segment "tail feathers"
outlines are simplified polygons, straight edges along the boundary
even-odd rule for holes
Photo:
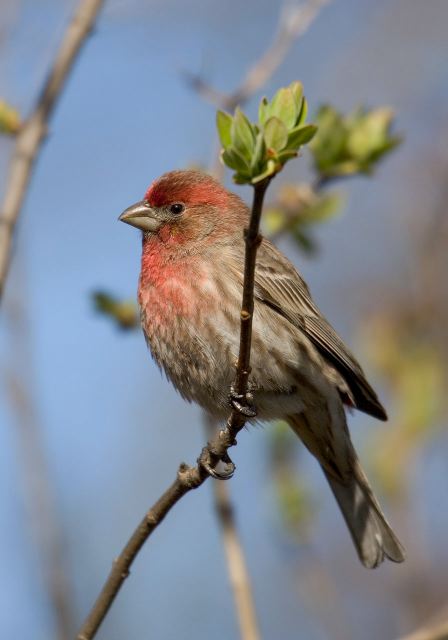
[[[331,475],[324,469],[325,474],[334,495],[339,505],[350,532],[361,562],[368,568],[376,568],[386,557],[393,562],[403,562],[405,558],[405,552],[402,545],[387,522],[373,493],[366,477],[357,459],[353,467],[353,472],[344,483]]]

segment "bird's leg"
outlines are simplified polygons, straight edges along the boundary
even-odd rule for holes
[[[219,459],[217,463],[213,462],[211,453],[208,447],[204,447],[198,460],[198,462],[212,478],[223,480],[229,480],[234,474],[236,467],[228,454],[226,453]],[[222,471],[218,470],[219,465],[225,466]]]
[[[232,408],[242,415],[247,418],[252,418],[256,417],[257,413],[256,409],[253,403],[253,391],[255,390],[255,386],[248,381],[248,388],[246,394],[238,394],[232,385],[230,389],[229,399],[231,404]]]

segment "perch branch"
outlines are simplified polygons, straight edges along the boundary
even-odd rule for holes
[[[33,167],[46,136],[48,123],[58,99],[79,52],[96,19],[104,0],[81,0],[67,30],[34,110],[20,128],[14,147],[5,194],[0,209],[0,301],[3,294],[11,256],[13,235],[30,181]]]

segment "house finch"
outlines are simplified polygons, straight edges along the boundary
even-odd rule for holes
[[[143,330],[153,358],[185,399],[196,402],[216,418],[223,419],[229,414],[229,393],[239,349],[239,319],[242,295],[244,252],[243,228],[248,224],[249,210],[239,197],[205,174],[194,171],[175,171],[165,174],[151,184],[142,201],[126,209],[119,219],[143,231],[143,244],[138,296]],[[257,253],[251,357],[251,387],[259,421],[285,419],[320,464],[346,521],[361,561],[368,568],[376,567],[386,557],[395,562],[404,561],[404,550],[385,518],[361,467],[349,435],[344,406],[354,407],[381,420],[387,420],[386,413],[358,363],[313,302],[308,287],[291,263],[267,240],[263,238]]]

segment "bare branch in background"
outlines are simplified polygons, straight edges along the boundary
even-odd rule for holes
[[[7,380],[12,408],[17,417],[19,450],[23,463],[24,488],[39,556],[43,564],[46,589],[54,613],[56,626],[56,637],[62,640],[69,638],[74,625],[73,596],[64,566],[65,553],[63,535],[56,515],[55,502],[49,478],[48,468],[32,395],[25,385],[22,375],[11,374]],[[70,23],[34,110],[18,131],[12,157],[3,201],[0,207],[0,299],[3,293],[11,257],[14,230],[27,192],[34,164],[46,135],[49,120],[78,54],[95,21],[104,0],[81,0],[77,10]],[[26,342],[22,335],[16,340],[15,359]],[[21,318],[15,317],[13,323],[15,333],[23,324]],[[30,366],[25,353],[22,360]]]
[[[233,409],[224,428],[203,448],[196,467],[190,467],[184,463],[180,465],[176,479],[172,484],[147,513],[114,563],[111,571],[97,599],[77,636],[77,640],[90,640],[94,637],[129,573],[132,564],[143,545],[174,505],[188,492],[200,486],[210,476],[225,478],[230,478],[233,473],[235,466],[228,456],[228,449],[236,444],[236,437],[246,423],[247,419],[242,412]],[[261,239],[259,229],[265,192],[270,182],[270,177],[254,185],[254,194],[249,226],[245,233],[245,253],[243,295],[240,319],[240,344],[234,386],[235,393],[244,398],[248,390],[248,379],[250,371],[250,357],[252,334],[252,320],[254,308],[254,287],[256,256]],[[223,473],[218,468],[222,463],[225,468]]]
[[[73,631],[75,619],[73,603],[73,592],[66,573],[66,550],[59,523],[56,517],[54,498],[48,473],[46,456],[42,446],[40,430],[34,411],[32,400],[21,380],[11,375],[7,381],[12,405],[17,417],[19,446],[19,452],[22,459],[24,490],[28,510],[31,522],[31,529],[34,534],[40,562],[43,568],[44,580],[56,627],[56,639],[67,640]]]
[[[23,301],[28,299],[20,286],[21,295],[16,295],[8,307],[11,328],[10,335],[10,344],[13,361],[12,369],[6,373],[6,392],[17,427],[15,431],[20,469],[20,475],[26,508],[27,528],[36,549],[43,576],[43,583],[55,624],[55,639],[67,640],[73,632],[75,623],[74,594],[66,562],[66,542],[58,511],[48,466],[40,422],[33,391],[33,372],[29,331],[30,324]]]
[[[240,629],[240,636],[242,640],[260,640],[261,636],[259,632],[251,584],[242,544],[239,536],[235,518],[234,510],[227,485],[223,482],[213,480],[213,493],[215,510],[221,531],[223,545],[226,557],[227,567]],[[208,415],[204,413],[204,423],[209,439],[215,434],[215,425]]]
[[[306,32],[318,15],[322,7],[332,0],[309,0],[305,3],[297,6],[285,5],[281,12],[276,34],[270,46],[254,64],[249,70],[239,86],[231,93],[221,92],[210,85],[199,75],[186,71],[184,74],[190,87],[204,99],[220,109],[232,112],[237,106],[241,107],[270,80],[283,61],[296,40]],[[219,157],[221,147],[217,144],[217,150],[213,155],[214,159],[209,172],[219,180],[223,179],[224,169]]]
[[[210,86],[201,76],[190,73],[185,74],[191,87],[204,99],[221,109],[232,111],[238,106],[242,106],[266,84],[281,64],[295,41],[306,32],[319,13],[322,7],[330,2],[330,0],[309,0],[305,4],[297,6],[286,5],[282,10],[276,35],[271,45],[249,70],[240,85],[230,94],[223,93]]]
[[[10,166],[5,195],[0,208],[0,301],[3,294],[11,257],[13,234],[28,189],[33,167],[47,133],[48,122],[79,52],[93,26],[104,0],[81,0],[77,9],[68,27],[36,106],[32,113],[23,124],[17,137]]]

